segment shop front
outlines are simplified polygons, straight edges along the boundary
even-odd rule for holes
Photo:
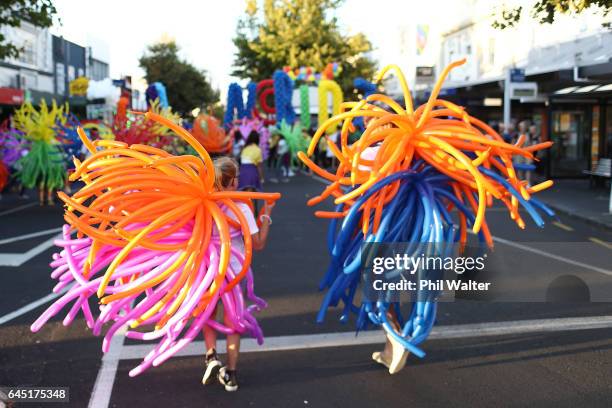
[[[554,144],[550,151],[550,159],[548,165],[549,177],[586,177],[585,172],[595,169],[602,158],[612,158],[612,85],[585,85],[564,88],[554,93],[550,99],[550,137]]]

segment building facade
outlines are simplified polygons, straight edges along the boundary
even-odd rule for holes
[[[502,127],[512,138],[516,138],[519,122],[537,126],[537,140],[553,140],[554,146],[540,158],[539,171],[550,177],[583,177],[585,171],[593,168],[601,158],[612,158],[612,93],[608,84],[612,83],[612,31],[602,26],[606,21],[602,15],[589,12],[573,17],[559,16],[553,25],[541,24],[527,16],[514,28],[500,30],[492,28],[493,17],[490,12],[490,2],[469,1],[469,16],[458,21],[440,36],[438,67],[443,67],[454,61],[465,58],[467,63],[451,72],[443,88],[445,97],[467,107],[470,112],[493,125]],[[513,90],[522,87],[527,92],[514,94]]]
[[[6,26],[0,27],[0,31],[7,41],[22,49],[20,56],[16,58],[7,58],[0,61],[0,114],[3,119],[17,106],[27,99],[35,101],[54,95],[54,76],[52,46],[52,37],[48,30],[38,28],[25,21],[18,27],[10,27]]]

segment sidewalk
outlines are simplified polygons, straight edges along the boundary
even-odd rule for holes
[[[536,198],[540,199],[556,211],[573,217],[581,219],[589,223],[598,225],[612,230],[612,214],[608,213],[608,208],[610,196],[609,188],[597,187],[589,188],[589,180],[583,179],[575,180],[555,180],[553,186],[549,189],[536,194]]]

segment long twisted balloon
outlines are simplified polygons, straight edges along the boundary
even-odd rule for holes
[[[102,350],[108,351],[110,339],[122,327],[130,327],[126,337],[143,340],[159,340],[140,365],[129,373],[133,376],[162,363],[185,346],[207,325],[224,332],[250,333],[262,342],[262,332],[252,313],[265,306],[265,302],[254,295],[250,264],[252,253],[251,233],[246,220],[236,203],[241,202],[251,205],[251,200],[258,199],[272,202],[281,197],[278,193],[215,191],[214,186],[215,177],[213,163],[209,155],[193,136],[167,118],[148,112],[145,117],[169,128],[192,146],[199,156],[174,156],[161,149],[143,145],[104,140],[90,141],[80,128],[78,133],[92,155],[82,162],[75,160],[76,168],[70,179],[83,181],[86,185],[73,195],[57,194],[66,205],[64,237],[55,243],[64,249],[54,256],[52,277],[59,280],[54,292],[67,288],[67,292],[43,313],[31,327],[35,331],[68,304],[73,304],[63,323],[68,325],[81,310],[88,325],[96,335],[103,331],[105,323],[112,322],[105,335]],[[215,321],[213,313],[219,299],[233,324],[227,327]],[[92,313],[88,300],[95,295],[101,305],[99,313]],[[239,282],[246,280],[247,296],[254,304],[246,307]],[[243,236],[244,250],[232,246],[232,236]],[[144,331],[132,330],[139,327],[147,327]],[[76,230],[76,238],[69,235]]]
[[[404,105],[383,94],[372,94],[360,102],[343,102],[341,113],[322,123],[313,137],[307,153],[299,152],[298,156],[313,172],[329,181],[329,185],[317,196],[308,201],[308,205],[315,205],[332,196],[336,205],[335,211],[316,211],[315,216],[332,219],[328,236],[331,262],[320,289],[328,289],[317,320],[322,321],[328,307],[344,302],[342,320],[347,319],[350,313],[358,313],[358,327],[364,327],[369,321],[380,325],[409,350],[419,356],[425,355],[416,345],[425,340],[435,320],[437,292],[421,292],[403,320],[397,303],[379,301],[363,301],[359,305],[354,303],[354,296],[361,283],[361,258],[362,244],[370,242],[408,242],[407,255],[418,256],[422,251],[422,244],[432,244],[439,248],[440,253],[448,253],[451,243],[458,241],[461,249],[466,245],[468,227],[492,248],[493,242],[486,220],[486,208],[493,204],[494,199],[500,200],[507,208],[511,219],[522,229],[526,225],[519,212],[519,206],[523,206],[539,227],[544,223],[537,210],[554,215],[546,206],[532,198],[532,194],[551,186],[551,180],[532,186],[519,179],[512,159],[518,155],[533,159],[533,152],[551,146],[550,142],[523,147],[524,140],[518,140],[516,144],[505,143],[497,133],[483,122],[471,116],[461,107],[438,98],[442,84],[451,69],[464,63],[464,59],[449,65],[438,80],[427,103],[415,109],[405,78],[397,66],[388,66],[379,73],[376,82],[380,81],[387,71],[395,69],[404,93]],[[342,127],[339,145],[328,139],[328,146],[339,162],[336,172],[331,173],[316,165],[309,157],[328,128],[341,123]],[[352,121],[362,117],[367,125],[359,140],[349,146],[348,133],[354,128]],[[387,313],[391,307],[395,310],[403,327],[397,330],[388,320]],[[453,209],[457,209],[458,229],[451,215]],[[419,275],[423,280],[430,271],[420,270]]]

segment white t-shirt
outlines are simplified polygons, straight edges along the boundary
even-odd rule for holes
[[[246,219],[249,230],[251,235],[256,234],[259,230],[253,213],[247,204],[240,202],[236,202],[236,204]],[[231,238],[231,245],[233,249],[238,251],[244,255],[244,242],[241,234]],[[233,271],[237,273],[242,269],[242,265],[235,256],[230,256],[230,265]],[[228,208],[222,205],[221,206],[222,211],[234,220],[238,221],[237,216]],[[240,229],[230,225],[230,234],[234,235],[241,230]],[[218,234],[216,226],[213,226],[215,234]]]
[[[277,148],[277,153],[280,157],[281,156],[285,154],[289,151],[287,142],[286,141],[284,138],[282,138],[278,141]]]
[[[233,154],[235,157],[239,157],[241,153],[243,147],[245,143],[244,139],[239,139],[241,140],[236,141],[233,146]]]
[[[256,234],[259,230],[253,213],[248,205],[242,202],[236,202],[236,204],[240,210],[243,214],[247,221],[248,227],[251,235]],[[238,221],[237,216],[228,208],[222,206],[222,211],[234,220]],[[234,227],[230,226],[230,232],[232,233],[238,230]]]

